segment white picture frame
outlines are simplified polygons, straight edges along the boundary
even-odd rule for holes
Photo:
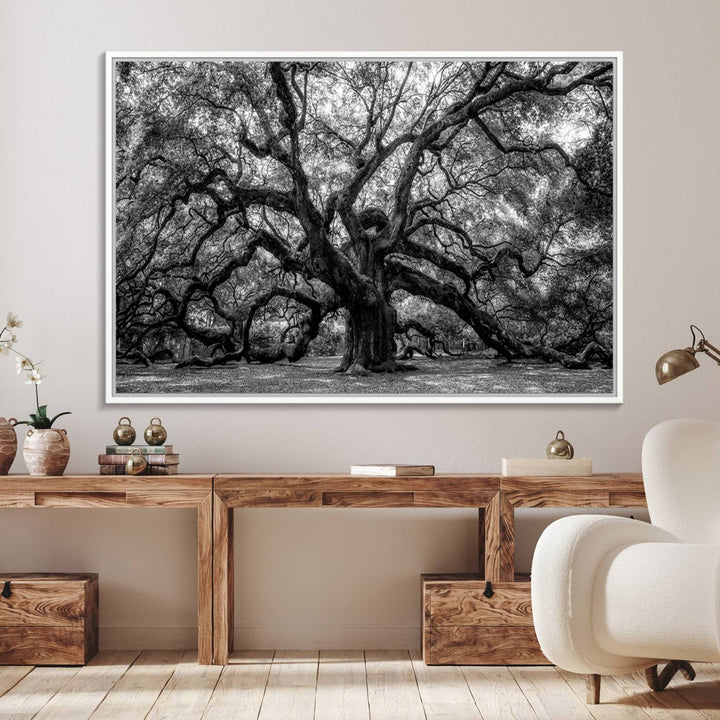
[[[623,398],[623,366],[622,219],[623,215],[622,160],[622,77],[622,51],[544,52],[505,52],[329,53],[274,52],[270,53],[216,52],[113,52],[106,52],[106,376],[106,403],[267,403],[271,404],[300,403],[316,404],[369,403],[435,404],[493,403],[514,404],[565,403],[619,404]],[[613,174],[613,308],[612,391],[599,393],[479,393],[465,394],[441,393],[407,394],[261,393],[129,392],[117,389],[116,334],[116,295],[115,290],[116,264],[115,123],[115,68],[117,62],[162,60],[175,61],[291,61],[353,61],[357,60],[424,61],[503,61],[529,62],[543,60],[565,62],[576,60],[582,62],[600,61],[613,63],[613,137],[614,151]]]

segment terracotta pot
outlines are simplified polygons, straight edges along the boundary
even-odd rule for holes
[[[29,473],[34,476],[58,476],[62,475],[68,463],[70,455],[70,446],[66,431],[62,429],[39,429],[29,428],[23,444],[23,454]]]
[[[17,439],[14,427],[14,417],[7,421],[4,417],[0,417],[0,475],[7,475],[14,460],[17,450]]]

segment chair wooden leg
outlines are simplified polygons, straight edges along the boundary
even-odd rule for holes
[[[653,690],[659,692],[664,690],[678,671],[682,673],[687,680],[694,680],[695,676],[695,672],[691,664],[686,661],[674,660],[667,663],[661,672],[659,673],[656,665],[646,669],[645,674],[649,687]]]
[[[597,674],[588,674],[586,677],[586,702],[589,704],[600,704],[601,675]]]

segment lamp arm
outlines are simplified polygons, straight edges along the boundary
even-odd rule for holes
[[[700,341],[697,349],[705,353],[719,365],[720,365],[720,350],[704,339]]]

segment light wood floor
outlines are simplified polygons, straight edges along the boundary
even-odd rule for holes
[[[720,665],[697,664],[698,678],[691,684],[679,677],[665,693],[650,693],[639,674],[603,679],[602,705],[588,707],[584,702],[584,678],[547,667],[426,667],[417,653],[404,651],[284,652],[237,652],[227,668],[196,665],[196,651],[106,652],[100,654],[84,668],[40,667],[0,667],[0,720],[52,720],[137,720],[143,718],[175,720],[287,720],[294,719],[321,720],[572,720],[579,718],[606,720],[661,718],[665,720],[720,718]]]

